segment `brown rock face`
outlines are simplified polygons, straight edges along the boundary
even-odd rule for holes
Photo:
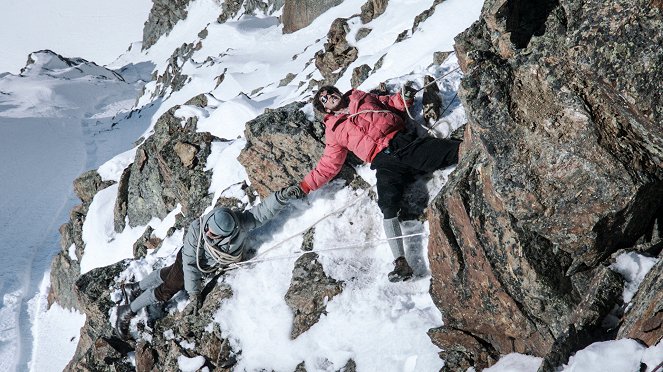
[[[342,292],[342,287],[343,283],[339,282],[325,274],[322,266],[317,260],[318,256],[316,253],[309,253],[300,257],[295,263],[291,284],[285,296],[285,300],[288,305],[293,311],[294,315],[293,326],[291,333],[291,339],[295,339],[320,320],[321,314],[326,314],[326,304],[335,296]]]
[[[651,270],[639,288],[637,295],[633,300],[634,306],[630,308],[624,318],[623,323],[619,331],[619,337],[625,337],[637,339],[649,346],[656,345],[663,337],[663,282],[661,278],[663,275],[663,254],[659,254],[659,261]]]
[[[358,52],[357,48],[349,44],[345,38],[349,30],[347,19],[339,18],[333,22],[327,35],[328,41],[324,46],[324,50],[317,53],[315,57],[315,64],[318,69],[325,79],[325,84],[332,85],[342,76],[348,66],[357,58]]]
[[[329,9],[340,4],[343,0],[317,0],[313,1],[309,0],[285,0],[281,21],[283,24],[283,33],[292,33],[306,27],[320,15]]]
[[[251,185],[260,195],[264,196],[283,187],[300,182],[303,178],[316,164],[322,155],[324,148],[324,130],[322,124],[309,121],[304,113],[300,110],[304,103],[294,103],[275,110],[269,110],[246,124],[245,135],[247,140],[247,144],[238,157],[241,164],[245,167],[251,181]],[[351,180],[357,175],[350,166],[344,166],[339,175],[347,180]]]
[[[486,367],[500,355],[517,352],[546,357],[541,369],[548,370],[566,361],[571,352],[599,339],[600,322],[616,303],[621,302],[621,279],[603,267],[610,253],[655,239],[652,232],[663,207],[663,132],[660,127],[663,118],[661,89],[655,85],[663,79],[663,27],[660,10],[646,6],[647,1],[543,1],[527,2],[490,0],[485,3],[481,19],[456,38],[456,51],[465,74],[459,94],[469,117],[460,164],[430,210],[431,234],[429,252],[432,274],[431,295],[445,317],[445,328],[430,332],[432,340],[443,349],[448,368],[468,366]],[[651,322],[633,327],[640,330],[656,328],[660,297],[643,296],[633,300],[643,304],[635,318]],[[644,337],[648,340],[660,339],[661,330]],[[637,34],[628,31],[636,20],[639,28]]]

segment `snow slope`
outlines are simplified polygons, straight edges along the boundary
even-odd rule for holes
[[[7,75],[0,78],[0,152],[3,160],[0,164],[0,188],[4,196],[0,199],[0,250],[3,260],[0,270],[0,370],[22,369],[30,358],[33,340],[31,334],[31,315],[28,311],[28,300],[40,291],[40,284],[49,267],[52,256],[59,248],[59,226],[68,220],[69,211],[78,201],[72,191],[72,181],[84,171],[95,168],[124,148],[129,148],[149,123],[143,120],[119,120],[130,111],[142,83],[124,81],[111,71],[83,60],[69,60],[47,51],[31,54],[32,63],[25,76]],[[69,331],[66,335],[70,337],[78,333]],[[41,306],[33,301],[34,306]]]

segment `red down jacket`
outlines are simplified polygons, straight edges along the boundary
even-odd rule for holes
[[[324,153],[314,169],[306,175],[300,185],[306,193],[321,187],[339,173],[346,158],[349,150],[357,156],[365,162],[371,162],[375,156],[389,145],[389,141],[400,131],[405,128],[404,122],[401,115],[405,109],[405,103],[399,94],[388,96],[380,96],[357,90],[351,90],[345,94],[349,99],[349,113],[331,114],[326,115],[324,119],[326,143]]]

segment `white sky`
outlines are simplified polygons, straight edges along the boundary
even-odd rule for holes
[[[43,49],[49,49],[66,57],[80,57],[104,65],[110,63],[128,48],[131,42],[142,41],[142,30],[152,4],[150,0],[115,0],[111,1],[95,0],[0,0],[0,73],[5,72],[17,73],[25,64],[29,53]]]

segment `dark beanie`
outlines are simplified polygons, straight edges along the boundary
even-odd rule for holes
[[[236,223],[234,218],[231,213],[228,209],[223,208],[216,211],[211,215],[207,221],[207,227],[213,234],[221,236],[230,236],[236,227]]]

